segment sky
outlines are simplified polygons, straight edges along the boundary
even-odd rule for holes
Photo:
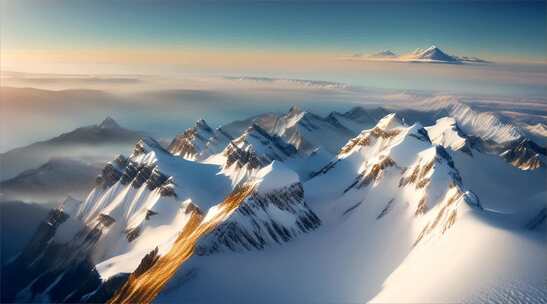
[[[99,121],[107,115],[119,117],[131,127],[168,131],[170,136],[202,115],[216,122],[242,118],[258,111],[286,109],[292,104],[322,104],[323,108],[343,110],[352,105],[374,101],[367,90],[385,89],[407,94],[427,92],[436,95],[473,96],[476,100],[503,97],[520,104],[527,100],[547,102],[547,2],[501,1],[296,1],[258,1],[76,0],[0,0],[0,52],[2,124],[6,125],[35,125],[31,133],[22,127],[18,133],[4,126],[0,142],[0,151],[58,134],[64,130]],[[356,54],[371,54],[387,49],[403,54],[435,45],[450,55],[478,57],[492,62],[487,64],[432,64],[347,60]],[[141,111],[133,117],[127,117],[127,102],[139,102]],[[82,91],[59,96],[55,90],[90,89],[96,92]],[[334,88],[321,82],[315,83],[308,81],[325,81],[335,83]],[[237,81],[238,77],[250,77],[251,81]],[[25,88],[15,92],[10,88]]]
[[[180,64],[194,70],[229,69],[231,61],[243,68],[261,67],[265,69],[282,64],[290,66],[295,62],[310,64],[315,60],[356,53],[371,53],[386,49],[402,53],[436,44],[449,53],[476,56],[498,61],[545,62],[547,52],[547,2],[500,1],[490,2],[409,2],[338,2],[334,3],[307,1],[277,1],[256,3],[247,1],[153,1],[147,0],[125,1],[120,0],[100,1],[20,0],[16,1],[2,0],[1,32],[3,59],[3,67],[11,67],[27,70],[41,67],[31,62],[38,58],[54,63],[69,70],[70,64],[118,65],[119,71],[121,66],[156,64]]]

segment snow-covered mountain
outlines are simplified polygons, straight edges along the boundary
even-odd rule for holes
[[[177,135],[169,145],[168,149],[172,154],[177,155],[190,160],[203,160],[212,154],[220,152],[224,146],[226,146],[231,139],[232,141],[232,136],[225,132],[221,128],[214,130],[202,119],[201,119],[196,122],[194,127],[188,129],[181,134]]]
[[[292,107],[286,114],[265,113],[245,120],[232,122],[213,130],[202,120],[198,121],[195,127],[189,129],[175,138],[169,148],[172,153],[190,159],[198,154],[197,160],[203,160],[215,153],[221,151],[230,141],[239,137],[251,127],[255,125],[274,136],[278,136],[293,146],[300,152],[310,154],[319,149],[332,154],[336,154],[338,149],[350,138],[357,133],[349,129],[332,116],[323,117],[304,111],[298,107]]]
[[[259,126],[253,123],[242,135],[230,142],[220,154],[212,157],[209,162],[216,163],[222,166],[224,173],[232,177],[233,183],[236,184],[243,180],[245,180],[255,172],[271,163],[275,160],[280,161],[285,161],[291,158],[298,157],[298,152],[294,146],[287,143],[277,135],[271,135]]]
[[[292,107],[287,113],[283,114],[268,113],[224,125],[214,130],[201,120],[193,127],[176,136],[168,148],[171,153],[187,159],[200,161],[219,165],[223,167],[224,173],[232,177],[234,184],[246,178],[258,169],[264,167],[274,160],[283,161],[304,180],[308,179],[310,175],[336,154],[338,150],[346,141],[357,133],[340,122],[336,116],[330,115],[324,118],[296,107]]]
[[[431,140],[433,144],[439,145],[454,151],[462,151],[467,153],[472,154],[471,149],[470,143],[466,136],[459,128],[456,121],[453,117],[445,117],[437,120],[435,125],[426,128],[426,129]]]
[[[410,53],[399,55],[389,50],[387,50],[365,56],[361,55],[356,55],[346,58],[350,60],[365,60],[380,61],[403,62],[428,63],[458,64],[471,63],[488,63],[488,61],[476,57],[464,56],[457,56],[448,54],[436,46],[434,45],[425,49],[419,48]]]
[[[528,137],[526,132],[516,125],[503,120],[495,112],[483,112],[475,110],[470,106],[451,96],[438,96],[436,97],[428,98],[413,105],[413,110],[399,107],[383,108],[368,108],[356,107],[345,113],[332,112],[328,117],[333,117],[347,128],[354,131],[370,128],[384,116],[392,112],[398,113],[402,120],[408,123],[420,122],[426,125],[431,125],[427,128],[434,143],[446,146],[451,142],[457,146],[465,141],[464,151],[471,147],[484,153],[499,155],[504,154],[507,161],[524,170],[532,169],[538,166],[544,166],[547,156],[544,149],[533,140],[537,137]],[[522,142],[527,143],[525,148],[518,148]],[[512,161],[519,157],[514,156],[520,154],[520,160]]]
[[[0,154],[0,163],[2,163],[2,170],[0,176],[0,180],[11,178],[24,171],[30,169],[35,168],[44,164],[53,158],[74,158],[85,159],[89,162],[106,161],[105,156],[111,157],[112,151],[127,148],[134,144],[135,141],[144,135],[140,132],[130,130],[122,127],[110,117],[106,117],[101,123],[94,125],[79,128],[44,141],[34,143],[27,146],[14,149]]]
[[[523,139],[512,143],[504,149],[507,149],[500,154],[504,159],[516,167],[520,168],[524,170],[536,169],[540,167],[545,167],[545,162],[547,159],[547,149],[541,147],[532,141],[528,139]]]
[[[197,250],[197,254],[202,255],[213,254],[223,251],[260,250],[271,244],[287,242],[295,238],[300,234],[309,232],[317,228],[322,223],[315,213],[305,204],[303,187],[297,174],[278,161],[274,161],[256,174],[256,179],[260,181],[256,189],[237,210],[233,215],[200,241]]]
[[[226,253],[194,257],[188,260],[158,296],[157,301],[161,303],[186,300],[205,303],[223,301],[249,302],[258,299],[267,303],[319,301],[342,302],[364,302],[377,299],[404,303],[406,298],[420,302],[440,302],[483,301],[485,289],[496,291],[504,290],[506,282],[525,286],[525,292],[532,291],[529,301],[540,301],[546,294],[540,290],[546,273],[532,265],[546,265],[542,259],[547,240],[537,240],[546,230],[525,230],[530,220],[544,223],[545,189],[542,183],[546,176],[545,168],[532,171],[523,171],[512,167],[498,156],[476,151],[449,150],[464,134],[448,119],[442,121],[436,126],[447,149],[432,144],[426,129],[417,124],[405,125],[396,115],[389,115],[348,142],[336,157],[311,179],[304,183],[304,197],[323,223],[318,231],[279,250],[271,249],[260,255]],[[463,269],[457,278],[449,278],[460,292],[445,291],[435,279],[436,275],[447,275],[462,264],[472,268],[476,255],[488,260],[489,254],[474,236],[474,229],[482,238],[491,240],[496,247],[511,248],[511,244],[523,246],[527,258],[517,258],[517,249],[494,253],[497,259],[508,261],[510,266],[489,263],[489,272],[503,275],[507,279],[498,284],[498,278],[488,272],[474,275]],[[441,268],[456,254],[457,264]],[[465,243],[472,243],[478,249],[468,253]],[[424,278],[418,288],[413,288],[416,276]],[[207,296],[203,295],[203,287],[217,291]],[[388,277],[389,286],[382,292],[382,285]],[[509,236],[515,230],[527,236]],[[427,265],[428,261],[440,266],[432,269]],[[233,273],[238,273],[238,281],[231,280]],[[402,286],[406,289],[404,294],[396,293]],[[509,299],[523,300],[517,294]],[[267,285],[260,277],[269,277]],[[407,263],[407,257],[417,264]],[[512,293],[520,291],[512,287]],[[528,178],[534,183],[526,184]]]
[[[505,284],[523,284],[526,291],[533,291],[527,300],[540,302],[544,295],[546,232],[546,169],[534,152],[541,149],[514,128],[485,113],[479,113],[452,103],[436,104],[427,111],[355,108],[345,113],[333,112],[324,118],[294,107],[288,113],[268,113],[212,129],[201,119],[195,126],[175,138],[167,150],[151,138],[138,141],[129,157],[120,155],[104,167],[85,201],[68,199],[50,213],[23,251],[2,269],[2,275],[17,278],[2,281],[2,303],[11,301],[140,303],[156,301],[160,303],[188,302],[197,303],[272,303],[396,301],[441,302],[482,301],[490,291],[504,288]],[[488,260],[489,250],[484,250],[483,241],[490,245],[514,249],[492,253],[497,259],[483,272],[475,259]],[[439,285],[446,280],[453,284],[448,290]],[[416,276],[422,278],[419,288],[413,288]],[[450,266],[430,268],[426,262]],[[457,270],[457,277],[450,277],[451,270]]]
[[[226,242],[224,235],[233,228],[243,235],[248,228],[261,248],[271,242],[287,242],[299,234],[314,230],[321,222],[304,202],[302,188],[297,175],[289,169],[279,164],[269,164],[244,184],[233,187],[228,176],[220,174],[217,166],[185,160],[168,152],[152,139],[146,139],[138,142],[130,157],[120,156],[105,166],[97,180],[96,185],[83,203],[72,199],[64,201],[57,210],[52,210],[49,217],[38,230],[30,245],[26,247],[22,254],[3,270],[8,274],[25,270],[19,276],[22,282],[16,282],[7,287],[4,300],[35,301],[39,299],[49,299],[53,301],[104,301],[104,289],[111,288],[111,284],[119,285],[121,276],[127,280],[126,274],[137,271],[152,251],[158,258],[168,253],[177,242],[180,231],[196,229],[195,224],[207,225],[207,232],[223,222],[236,210],[239,214],[217,230],[218,237],[214,237],[200,246],[200,252],[205,253],[213,251]],[[90,278],[91,282],[65,286],[75,273]],[[40,281],[33,281],[36,271],[49,273]],[[230,206],[224,213],[219,210],[223,201]],[[43,285],[46,278],[52,282],[47,286]],[[59,251],[64,253],[61,261],[58,255]],[[227,200],[236,196],[238,201]]]
[[[96,176],[100,171],[102,164],[89,164],[79,160],[68,158],[54,158],[37,168],[27,170],[10,179],[0,182],[0,200],[17,200],[43,202],[55,202],[64,198],[68,195],[80,198],[85,197],[93,185]]]
[[[503,122],[495,113],[489,112],[480,112],[473,110],[470,106],[458,101],[452,97],[443,97],[441,96],[425,100],[418,105],[417,108],[425,109],[429,112],[435,112],[448,115],[453,118],[459,131],[459,136],[467,137],[466,143],[485,153],[501,155],[504,159],[518,168],[525,170],[534,169],[540,167],[545,167],[547,156],[546,149],[538,145],[531,139],[527,137],[525,132],[518,127],[510,123]]]
[[[329,116],[323,118],[312,113],[304,111],[297,107],[292,107],[288,113],[271,122],[272,125],[264,124],[265,129],[271,133],[278,135],[294,146],[299,150],[309,154],[318,149],[318,148],[330,153],[336,153],[340,146],[344,144],[346,140],[354,135],[354,132],[346,128],[336,120]]]
[[[410,54],[404,55],[401,57],[410,61],[425,62],[429,62],[452,63],[461,63],[462,61],[457,57],[449,55],[444,52],[436,46],[432,46],[426,49],[417,49]]]

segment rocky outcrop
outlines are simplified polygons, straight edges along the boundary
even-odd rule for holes
[[[289,158],[296,156],[298,152],[294,146],[286,142],[280,137],[275,135],[271,135],[259,126],[254,124],[246,130],[243,135],[232,141],[230,143],[222,153],[226,159],[224,167],[231,167],[235,164],[236,168],[241,168],[245,166],[250,169],[254,169],[264,167],[274,160],[283,161]]]
[[[250,194],[253,190],[253,186],[247,185],[238,187],[222,202],[218,206],[216,212],[208,218],[204,218],[200,212],[190,211],[190,219],[185,227],[180,233],[172,247],[164,256],[158,257],[156,248],[145,256],[138,267],[130,275],[127,281],[122,287],[117,290],[107,303],[147,303],[152,302],[159,292],[163,289],[165,285],[194,253],[198,241],[205,235],[214,229],[235,211]]]
[[[545,167],[545,163],[544,161],[547,154],[546,149],[541,147],[530,140],[524,139],[518,141],[511,144],[507,149],[499,155],[514,166],[523,170],[533,170],[541,167]]]
[[[254,192],[243,202],[232,216],[200,241],[197,250],[197,255],[208,255],[226,251],[260,250],[275,244],[280,244],[292,240],[301,234],[311,232],[320,226],[321,221],[305,202],[303,189],[300,182],[287,187],[266,193]]]
[[[181,134],[177,135],[172,141],[168,147],[168,151],[175,155],[192,160],[202,160],[211,155],[220,152],[229,142],[232,138],[228,133],[224,132],[221,128],[214,130],[202,119],[201,119],[196,122],[195,126],[186,130]]]

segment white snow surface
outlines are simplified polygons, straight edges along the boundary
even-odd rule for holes
[[[513,167],[497,155],[487,155],[474,150],[472,155],[459,150],[466,142],[465,133],[501,143],[522,137],[518,129],[502,122],[494,114],[476,112],[464,104],[447,97],[435,97],[420,104],[423,108],[445,110],[451,117],[440,118],[435,125],[424,128],[419,122],[406,126],[396,114],[389,114],[345,143],[339,144],[349,130],[359,125],[340,115],[334,117],[352,128],[337,129],[316,116],[296,108],[281,116],[267,115],[262,118],[261,127],[295,146],[299,152],[294,156],[275,160],[263,168],[221,167],[227,159],[221,153],[213,154],[203,163],[188,160],[172,155],[148,139],[140,143],[145,152],[133,154],[129,159],[140,165],[150,165],[167,177],[177,196],[161,196],[159,188],[150,191],[145,184],[137,188],[118,182],[106,189],[95,187],[81,205],[69,199],[61,206],[71,217],[58,230],[55,241],[66,242],[81,228],[82,222],[93,228],[101,215],[107,215],[116,221],[106,227],[92,255],[102,279],[133,271],[147,253],[158,247],[160,255],[166,254],[188,220],[187,210],[196,206],[206,213],[205,222],[217,212],[217,206],[240,181],[251,181],[258,193],[270,193],[303,182],[305,204],[321,219],[321,227],[289,242],[259,250],[233,252],[228,250],[205,256],[193,256],[183,265],[156,299],[156,303],[337,303],[392,302],[545,303],[547,276],[547,224],[531,231],[526,225],[547,206],[546,169],[524,171]],[[295,216],[284,210],[272,206],[258,211],[256,218],[265,223],[274,221],[284,226],[295,226]],[[271,153],[270,146],[256,137],[251,137],[239,148],[254,149],[261,153]],[[230,218],[250,231],[258,225],[235,212]],[[129,242],[127,232],[139,228],[139,237]],[[309,176],[309,166],[318,166],[313,177]]]
[[[297,174],[286,166],[281,162],[277,161],[273,161],[271,164],[263,168],[257,172],[256,176],[258,187],[257,185],[256,191],[263,193],[267,193],[272,191],[281,189],[299,182],[299,178]]]
[[[487,223],[478,216],[474,215],[461,220],[446,237],[413,250],[383,284],[382,290],[370,301],[376,303],[541,303],[545,303],[547,294],[545,287],[547,282],[546,262],[545,255],[546,243],[545,234],[521,230],[511,231]],[[503,225],[503,219],[494,219],[495,224]]]
[[[416,105],[418,109],[423,109],[428,111],[443,110],[447,111],[449,116],[453,117],[462,131],[469,135],[474,135],[486,140],[490,140],[499,143],[503,143],[516,140],[523,137],[522,132],[515,126],[502,122],[494,113],[488,112],[478,112],[474,110],[469,106],[460,101],[455,96],[438,96],[426,99],[422,102]]]
[[[56,236],[57,240],[63,242],[69,241],[79,229],[74,229],[75,219],[80,219],[90,227],[94,227],[103,215],[110,217],[115,221],[111,226],[104,227],[100,238],[93,250],[92,257],[102,278],[106,279],[120,272],[131,272],[136,268],[144,256],[158,246],[160,255],[166,253],[189,218],[185,211],[192,204],[204,211],[221,202],[232,189],[230,179],[223,174],[219,174],[217,166],[195,162],[171,155],[151,139],[140,141],[137,146],[144,147],[144,152],[131,155],[129,160],[139,166],[155,166],[154,171],[158,171],[167,176],[177,196],[162,196],[159,187],[152,191],[148,189],[146,182],[136,189],[131,183],[124,185],[119,181],[107,189],[103,189],[101,185],[94,188],[76,213],[70,202],[70,217],[68,223],[61,225]],[[133,230],[138,230],[138,237],[132,241],[128,241],[128,233]],[[118,168],[121,172],[125,168]]]
[[[223,302],[252,303],[259,301],[263,303],[359,303],[385,299],[392,302],[444,302],[480,299],[484,288],[497,287],[497,275],[512,272],[514,279],[539,289],[536,280],[546,273],[536,265],[545,266],[546,262],[539,259],[546,242],[528,240],[526,231],[513,237],[513,233],[491,224],[490,216],[497,214],[474,206],[477,200],[476,196],[457,183],[457,168],[450,167],[450,154],[431,144],[423,137],[420,125],[405,126],[400,123],[385,131],[398,131],[395,136],[373,138],[373,129],[363,131],[357,138],[369,137],[367,144],[354,147],[336,157],[332,167],[304,184],[306,201],[324,223],[318,231],[302,236],[299,240],[257,252],[229,253],[191,258],[155,301],[159,303],[178,301],[198,303]],[[355,180],[370,173],[389,156],[396,164],[384,168],[371,183],[361,187],[346,188]],[[483,245],[484,240],[513,250],[495,250],[496,260],[488,262],[488,267],[504,268],[493,274],[482,274],[481,263],[492,254]],[[412,183],[401,186],[401,178],[411,176],[415,168],[419,168],[423,179],[430,180],[422,189]],[[447,280],[457,285],[456,291],[450,290],[439,278],[456,268],[458,275]],[[421,215],[415,213],[422,197],[427,197],[427,210]],[[527,273],[532,267],[519,267],[517,263],[526,263],[527,259],[536,264],[534,274]],[[414,276],[407,275],[405,271],[409,267],[424,270]],[[424,227],[431,227],[420,241],[415,243]],[[509,170],[518,170],[500,160],[498,164]],[[519,248],[529,250],[527,255],[518,256]],[[512,261],[509,268],[495,261]],[[458,157],[473,158],[461,152],[454,152]],[[456,215],[450,228],[450,214]],[[489,207],[497,201],[482,202]],[[429,268],[427,261],[439,266]],[[417,279],[421,277],[419,286],[415,288]],[[432,163],[431,170],[422,170]],[[205,290],[216,290],[212,294]]]
[[[466,144],[466,139],[464,136],[459,130],[455,119],[451,117],[445,117],[437,120],[435,126],[425,127],[432,142],[433,143],[455,151],[463,148]]]

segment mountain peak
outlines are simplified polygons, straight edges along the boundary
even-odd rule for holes
[[[292,106],[289,110],[287,114],[290,115],[298,115],[302,113],[303,113],[303,111],[300,107],[296,106]]]
[[[195,124],[196,128],[205,130],[211,132],[212,132],[212,130],[211,128],[206,122],[203,118],[200,118]]]
[[[395,57],[399,56],[390,50],[385,50],[383,51],[369,55],[368,57],[373,58],[397,58]]]
[[[455,57],[446,53],[436,46],[434,45],[433,45],[427,49],[417,53],[415,53],[416,57],[416,59],[425,59],[438,61],[449,62],[459,62],[458,58]]]
[[[464,63],[487,63],[489,62],[476,57],[462,56],[457,56],[449,54],[440,49],[436,44],[424,49],[418,48],[411,52],[400,56],[390,50],[386,50],[366,56],[369,60],[384,60],[398,62],[418,62],[441,63],[457,64]],[[362,55],[357,55],[353,57],[362,57]]]
[[[383,118],[377,123],[377,127],[384,129],[389,129],[394,128],[401,127],[404,125],[402,121],[396,113],[392,113],[387,115]]]
[[[105,129],[117,129],[121,128],[120,126],[112,117],[108,116],[99,124],[99,126],[100,128]]]

